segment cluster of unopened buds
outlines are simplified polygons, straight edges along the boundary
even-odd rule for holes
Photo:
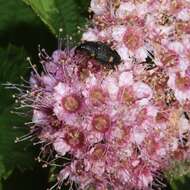
[[[38,160],[48,164],[59,162],[57,178],[58,182],[55,186],[60,187],[64,182],[83,190],[106,190],[155,189],[162,184],[161,176],[163,172],[170,168],[171,163],[176,160],[184,161],[190,158],[190,49],[190,0],[184,0],[91,0],[90,10],[93,14],[91,27],[87,29],[82,38],[82,45],[69,49],[55,51],[50,58],[42,49],[39,53],[44,71],[40,74],[34,69],[30,79],[30,91],[22,92],[20,97],[23,107],[32,106],[33,116],[33,124],[30,132],[36,137],[42,145],[42,153],[47,155],[48,159],[43,160],[43,156]],[[53,162],[48,158],[53,156]]]

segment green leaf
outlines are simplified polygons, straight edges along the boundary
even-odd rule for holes
[[[23,124],[26,119],[23,119],[16,115],[11,115],[10,112],[14,104],[11,97],[12,92],[4,88],[4,86],[0,86],[0,106],[1,104],[0,111],[0,179],[6,179],[12,172],[16,168],[23,170],[27,168],[31,168],[34,164],[34,156],[33,151],[29,151],[30,144],[25,142],[23,143],[15,144],[14,141],[16,137],[19,137],[26,133],[26,129],[22,128]],[[26,76],[28,66],[25,60],[26,54],[23,48],[19,48],[11,45],[9,45],[6,49],[0,48],[0,79],[1,83],[5,83],[5,82],[9,81],[13,83],[18,83],[20,74]],[[17,126],[17,128],[13,128],[13,126]]]
[[[77,26],[83,26],[85,22],[85,16],[82,14],[80,5],[84,5],[84,1],[77,2],[76,0],[45,0],[47,1],[41,0],[23,0],[26,4],[30,5],[34,11],[41,19],[50,29],[55,35],[58,35],[59,29],[59,28],[63,28],[64,33],[68,35],[70,35],[76,38],[78,37],[77,30]],[[86,1],[87,5],[89,1]]]
[[[20,76],[26,75],[28,64],[27,66],[26,59],[26,53],[23,48],[18,48],[12,45],[9,45],[6,49],[2,48],[0,48],[0,80],[1,84],[7,82],[18,83],[18,81],[21,81]],[[4,86],[1,86],[0,89],[0,102],[1,100],[0,109],[0,113],[11,106],[13,104],[13,100],[11,97],[11,93],[13,93],[13,90],[12,92],[5,89]]]
[[[5,172],[5,167],[2,161],[2,156],[0,156],[0,176],[3,176]]]
[[[23,2],[19,0],[14,0],[10,1],[0,0],[0,10],[1,14],[0,19],[0,32],[4,30],[5,28],[9,27],[11,28],[12,23],[16,24],[21,23],[35,22],[35,18],[31,11],[26,7],[25,6]]]
[[[27,142],[28,143],[25,142],[17,144],[14,143],[15,138],[24,135],[26,132],[26,130],[19,128],[14,128],[6,123],[8,125],[4,126],[2,124],[2,117],[4,117],[8,118],[14,122],[10,116],[6,113],[6,114],[0,116],[0,153],[1,157],[0,166],[1,170],[0,175],[0,181],[3,177],[3,179],[7,179],[14,169],[17,168],[21,171],[23,171],[26,169],[31,169],[34,165],[34,152],[31,148],[31,145]]]
[[[56,19],[56,15],[58,15],[58,10],[55,6],[55,2],[50,0],[45,1],[43,0],[23,0],[26,4],[30,5],[35,12],[40,18],[50,29],[54,34],[57,32],[57,25],[56,28],[52,26],[55,24],[57,24],[58,23],[54,23],[54,19]]]
[[[27,168],[31,169],[34,164],[33,156],[35,155],[29,151],[29,146],[28,148],[26,147],[30,144],[25,142],[16,144],[14,141],[16,137],[19,137],[26,133],[26,130],[21,129],[17,128],[15,130],[12,126],[12,122],[15,125],[19,126],[17,121],[12,118],[8,113],[4,113],[6,114],[1,115],[0,120],[0,147],[0,153],[2,158],[2,162],[4,166],[5,170],[5,171],[1,177],[7,177],[12,171],[15,167],[20,168],[18,169],[23,170]],[[5,122],[4,118],[2,117],[6,117],[9,122]],[[14,116],[17,117],[19,116]]]
[[[185,190],[189,190],[190,184],[190,160],[185,160],[187,161],[177,161],[173,162],[172,166],[169,171],[168,170],[165,174],[167,179],[171,186],[172,190],[181,190],[181,189]]]
[[[1,178],[6,179],[8,179],[6,178],[10,175],[11,171],[10,170],[6,170],[5,165],[4,165],[2,156],[0,156],[0,178],[1,176],[0,181],[1,183]]]
[[[0,0],[0,14],[1,12],[0,21],[0,47],[2,48],[6,48],[9,43],[16,45],[14,46],[19,46],[23,47],[32,58],[33,60],[38,61],[38,51],[37,53],[38,45],[40,44],[42,48],[46,49],[48,53],[50,53],[56,48],[57,44],[57,40],[51,32],[46,26],[34,12],[34,11],[21,0],[10,0],[8,1],[4,0]]]
[[[172,190],[189,190],[190,184],[190,176],[184,176],[180,178],[179,178],[175,180],[174,180],[170,183]]]

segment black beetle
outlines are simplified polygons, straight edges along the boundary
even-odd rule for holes
[[[96,59],[99,63],[108,68],[115,69],[115,66],[119,65],[121,63],[121,59],[119,55],[116,50],[112,50],[108,45],[101,42],[86,41],[82,43],[77,47],[76,46],[75,52],[83,52],[85,53],[92,58]]]

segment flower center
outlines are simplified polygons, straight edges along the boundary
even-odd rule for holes
[[[65,110],[72,113],[77,111],[80,107],[80,102],[78,97],[74,95],[70,95],[68,96],[63,98],[62,103]]]
[[[176,80],[175,83],[176,81],[176,86],[181,90],[188,90],[190,87],[190,78],[186,76],[185,77],[181,77],[179,74],[176,76]]]
[[[82,68],[79,68],[78,72],[78,76],[81,81],[84,81],[89,75],[89,70],[86,68],[80,67]]]
[[[105,96],[102,90],[100,89],[93,89],[90,93],[90,97],[92,104],[96,106],[101,104],[102,103],[106,102],[105,101]]]
[[[156,120],[156,122],[160,123],[165,122],[169,119],[166,117],[168,117],[166,113],[160,112],[158,112],[155,118]]]
[[[176,1],[171,1],[170,12],[171,10],[172,14],[180,12],[183,8],[184,6],[182,2],[180,1],[174,0]]]
[[[97,144],[94,149],[91,155],[94,160],[102,159],[102,158],[105,154],[106,148],[105,150],[105,146],[101,144]]]
[[[122,91],[121,98],[122,103],[126,104],[127,105],[132,105],[135,101],[135,97],[132,89],[126,88],[125,87]]]
[[[184,33],[189,34],[190,32],[190,27],[188,22],[178,21],[175,26],[175,29],[178,35],[180,35]]]
[[[85,138],[83,133],[82,132],[77,130],[78,129],[71,129],[67,132],[69,133],[66,133],[65,138],[65,140],[71,147],[78,148],[82,147],[84,143]]]
[[[76,164],[75,167],[77,174],[80,175],[85,171],[85,165],[83,160],[79,160]]]
[[[141,34],[139,34],[133,30],[132,29],[128,29],[130,30],[126,31],[125,36],[124,34],[123,40],[127,48],[133,51],[141,47],[142,43],[142,41],[140,35]]]
[[[178,64],[178,57],[176,53],[171,51],[167,51],[169,52],[163,52],[163,54],[161,56],[161,62],[166,66],[170,66],[168,67],[173,66],[174,66]]]
[[[110,119],[108,115],[107,115],[99,114],[101,115],[97,115],[93,118],[92,123],[93,128],[99,132],[100,132],[104,133],[105,132],[109,129],[110,125]]]

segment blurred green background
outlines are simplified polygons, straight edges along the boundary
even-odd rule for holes
[[[78,26],[84,29],[88,16],[88,8],[90,0],[0,0],[0,83],[3,84],[7,82],[16,83],[22,83],[21,76],[28,80],[30,71],[28,63],[26,61],[26,57],[30,56],[33,63],[38,64],[38,45],[45,49],[51,55],[52,51],[57,48],[57,37],[59,28],[63,28],[63,36],[69,35],[72,36],[75,42],[79,41],[81,35],[78,31]],[[14,142],[15,138],[21,136],[27,132],[26,127],[23,127],[23,123],[28,119],[9,113],[15,105],[12,95],[15,92],[6,89],[1,84],[0,89],[0,190],[45,190],[51,185],[49,182],[49,168],[42,168],[41,165],[36,162],[35,159],[39,151],[39,147],[34,147],[31,143],[26,141],[16,144]],[[189,190],[190,186],[186,182],[183,177],[182,180],[172,181],[171,185],[172,189]],[[170,185],[164,189],[171,189]]]

